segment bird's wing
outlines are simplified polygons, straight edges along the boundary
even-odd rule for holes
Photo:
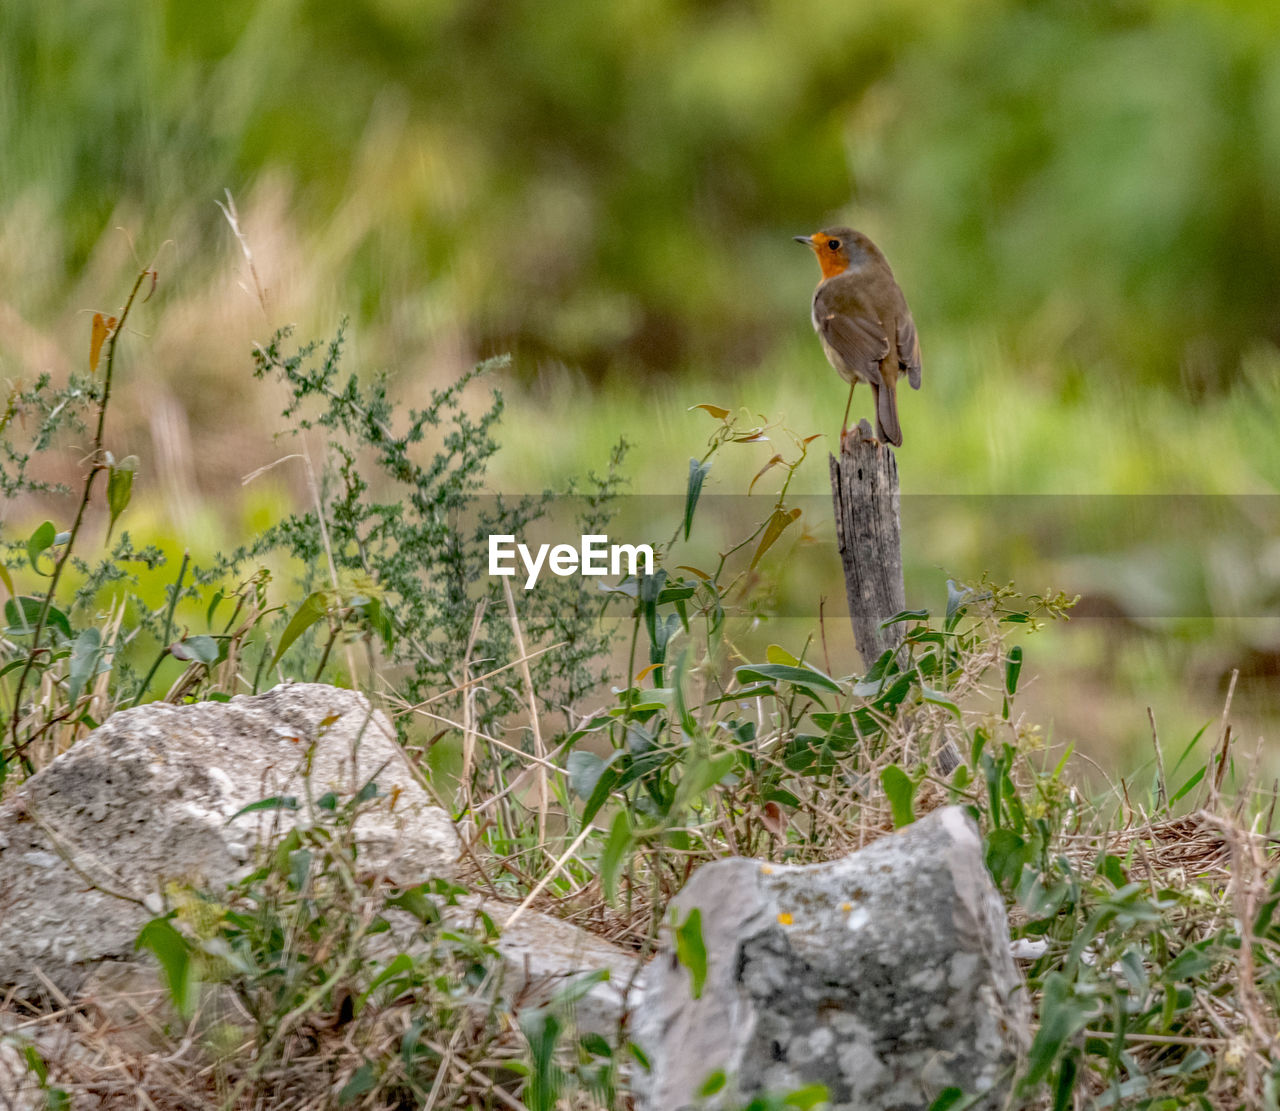
[[[836,311],[826,302],[820,289],[814,304],[814,323],[825,343],[837,353],[848,369],[858,377],[877,385],[882,383],[880,364],[890,351],[890,343],[880,322],[863,315],[851,315]]]
[[[921,383],[921,357],[919,340],[912,316],[909,311],[899,317],[897,328],[898,359],[902,368],[906,370],[911,387],[919,390]]]

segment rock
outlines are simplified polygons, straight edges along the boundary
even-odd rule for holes
[[[370,804],[355,826],[361,862],[405,886],[453,873],[460,846],[451,822],[411,775],[385,717],[356,692],[318,684],[290,684],[259,695],[182,706],[152,704],[119,713],[27,781],[0,808],[0,988],[41,991],[40,971],[64,993],[73,996],[96,961],[132,958],[138,929],[166,906],[166,886],[172,882],[218,889],[246,872],[257,846],[278,830],[309,819],[306,801],[333,791],[347,798],[373,778],[386,798]],[[301,799],[300,810],[257,810],[232,818],[246,805],[279,794]],[[302,772],[310,760],[309,784]]]
[[[975,1107],[1002,1107],[1012,1068],[1028,1045],[1029,1003],[1011,954],[1003,904],[985,869],[977,830],[962,809],[944,808],[842,860],[812,866],[781,866],[734,858],[699,868],[673,903],[678,922],[699,908],[708,972],[700,998],[692,999],[690,974],[677,960],[669,941],[646,972],[646,989],[637,1013],[636,1040],[652,1060],[652,1073],[636,1070],[641,1109],[673,1111],[693,1104],[705,1079],[722,1069],[730,1082],[706,1107],[735,1106],[759,1093],[785,1093],[815,1082],[827,1085],[833,1111],[922,1110],[947,1086],[985,1095]]]
[[[524,1009],[545,1005],[577,978],[603,970],[609,973],[608,979],[592,986],[572,1007],[574,1022],[580,1032],[594,1032],[612,1040],[627,1023],[643,991],[639,955],[610,943],[563,919],[526,909],[509,928],[502,929],[517,905],[465,896],[447,917],[466,927],[477,921],[476,913],[482,909],[502,931],[495,945],[503,963],[502,999],[514,1015]]]

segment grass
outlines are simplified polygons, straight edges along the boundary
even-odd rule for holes
[[[1272,449],[1248,438],[1265,402],[1232,395],[1195,418],[1156,397],[1142,411],[1166,435],[1161,452],[1144,451],[1135,414],[1088,391],[1064,408],[1005,368],[966,390],[962,374],[904,400],[908,433],[932,410],[954,436],[919,436],[919,453],[903,450],[903,489],[941,495],[923,554],[908,540],[909,586],[936,614],[901,626],[905,655],[855,664],[841,621],[815,622],[814,587],[838,599],[840,586],[818,576],[822,545],[790,528],[753,569],[781,478],[819,530],[824,477],[820,451],[801,460],[778,420],[766,446],[685,403],[779,401],[777,379],[760,372],[738,385],[746,398],[717,397],[690,379],[629,408],[606,394],[584,406],[592,435],[581,437],[568,380],[507,408],[540,418],[509,421],[489,474],[493,487],[556,485],[624,433],[637,441],[636,488],[678,511],[649,522],[661,541],[679,533],[688,457],[717,435],[691,534],[720,548],[700,575],[675,568],[694,549],[666,543],[665,574],[614,596],[623,636],[611,661],[624,682],[587,691],[566,727],[527,711],[548,699],[526,670],[482,688],[506,699],[482,705],[462,695],[467,676],[542,648],[551,673],[583,662],[556,652],[557,630],[531,621],[538,598],[456,598],[457,645],[494,634],[494,658],[451,657],[438,711],[464,726],[444,735],[430,715],[402,731],[407,749],[460,819],[486,811],[464,882],[581,922],[640,953],[657,944],[669,900],[693,866],[735,852],[800,863],[836,857],[947,801],[968,807],[983,833],[987,864],[1008,905],[1015,936],[1039,943],[1025,970],[1038,1014],[1034,1047],[1017,1082],[1017,1106],[1274,1107],[1278,952],[1274,790],[1251,740],[1260,714],[1231,695],[1197,743],[1217,674],[1189,682],[1204,647],[1235,652],[1231,637],[1204,638],[1194,613],[1174,616],[1169,636],[1140,611],[1112,619],[1130,640],[1107,647],[1106,633],[1065,638],[1057,621],[1023,643],[1022,630],[1065,611],[1058,595],[1022,597],[987,584],[947,595],[942,569],[975,581],[983,558],[1060,516],[1060,501],[1022,534],[965,511],[971,494],[1114,494],[1144,477],[1156,493],[1245,494],[1263,487]],[[52,1105],[92,1090],[174,1107],[179,1078],[197,1077],[207,1106],[389,1105],[625,1108],[625,1070],[640,1067],[624,1038],[598,1039],[574,1030],[569,1002],[504,1019],[488,927],[440,926],[454,889],[439,883],[410,891],[350,882],[351,826],[378,796],[343,798],[307,844],[277,844],[232,891],[178,894],[160,930],[214,992],[230,993],[250,1020],[228,1032],[168,1017],[155,1045],[133,1056],[94,1017],[95,1001],[8,999],[8,1015],[27,1031],[72,1021],[111,1061],[109,1076],[93,1061],[27,1043],[24,1060]],[[118,557],[45,590],[74,624],[65,639],[50,633],[33,652],[10,616],[5,660],[40,672],[39,697],[9,721],[13,737],[42,737],[10,751],[10,785],[45,762],[124,698],[227,696],[257,686],[265,658],[284,675],[310,678],[319,665],[395,712],[413,704],[393,650],[412,641],[414,626],[382,619],[399,594],[360,588],[337,569],[362,551],[357,537],[287,506],[284,517],[297,543],[267,558],[280,582],[251,581],[239,600],[243,634],[198,623],[215,583],[197,582],[185,599],[174,564],[139,570],[126,618],[63,598]],[[1152,742],[1143,702],[1155,705],[1155,750],[1116,752],[1091,782],[1085,753],[1067,759],[1046,746],[1073,740],[1055,720],[1083,707],[1111,734]],[[141,417],[140,398],[177,374],[170,364],[142,382],[126,360],[105,428],[124,437]],[[370,488],[333,486],[314,502],[366,524],[388,514],[386,477]],[[67,544],[26,546],[26,532],[8,532],[10,574],[40,601],[39,560],[67,561]],[[1081,543],[1143,567],[1144,556],[1107,535],[1131,510],[1102,500]],[[363,417],[351,424],[354,473],[372,475],[389,442]],[[392,908],[417,917],[414,940],[390,953],[371,946]],[[285,401],[328,390],[370,411],[340,380],[284,376]],[[150,693],[140,673],[184,644],[182,689],[165,672]],[[785,426],[804,437],[827,420],[823,399],[785,413]],[[760,496],[740,493],[776,450],[795,466],[773,469]],[[716,482],[749,508],[745,519],[714,515]],[[771,619],[768,599],[792,591],[810,611]],[[962,756],[955,772],[939,775],[929,755],[946,742]],[[469,753],[450,770],[429,754],[432,739]],[[234,435],[248,443],[267,422],[259,405]],[[140,655],[102,648],[124,628]],[[430,469],[416,452],[407,473],[424,489]],[[1220,439],[1229,445],[1207,470],[1201,452]],[[83,660],[106,664],[90,694]],[[151,336],[175,335],[162,306]],[[1053,473],[1063,489],[1035,489],[1034,476]],[[91,513],[85,536],[101,536],[107,521]],[[302,614],[306,634],[279,651]],[[1001,488],[1003,474],[1020,473],[1023,489]],[[1085,452],[1086,429],[1111,433]],[[206,961],[212,944],[238,961]],[[432,567],[428,553],[395,573]],[[1164,699],[1175,676],[1186,702]],[[964,374],[991,365],[976,351]],[[266,525],[279,525],[258,487]],[[316,581],[289,584],[298,565]],[[107,411],[96,385],[86,396]]]
[[[988,866],[1006,901],[1037,1015],[1032,1049],[1017,1079],[1010,1107],[1269,1108],[1275,1104],[1280,886],[1272,837],[1275,795],[1257,786],[1255,765],[1232,743],[1230,701],[1223,707],[1207,764],[1172,756],[1144,789],[1083,794],[1069,761],[1050,762],[1038,730],[1017,707],[1022,678],[1008,668],[1028,617],[1045,612],[1039,601],[973,592],[943,621],[906,628],[911,673],[883,659],[878,680],[832,679],[781,654],[730,673],[715,665],[714,637],[666,667],[667,692],[633,688],[571,735],[558,737],[547,793],[519,788],[542,765],[477,731],[473,774],[450,795],[461,815],[488,814],[462,880],[477,891],[503,891],[509,903],[488,906],[499,920],[520,900],[583,925],[641,955],[661,937],[665,904],[696,864],[736,853],[799,864],[839,857],[948,802],[964,805],[980,824]],[[144,992],[131,1002],[151,1030],[143,1047],[120,1038],[118,999],[8,999],[9,1025],[51,1107],[93,1095],[107,1106],[142,1101],[159,1108],[389,1106],[627,1109],[626,1075],[643,1065],[625,1040],[575,1028],[572,1003],[590,977],[544,1006],[507,1011],[492,922],[456,910],[463,887],[439,880],[402,890],[360,867],[353,849],[361,815],[390,801],[369,784],[356,795],[331,796],[307,824],[264,845],[251,874],[225,891],[170,890],[171,911],[150,923],[139,940],[162,957],[173,993]],[[717,692],[723,682],[743,698],[681,705],[677,690]],[[944,777],[928,761],[928,751],[949,740],[961,763]],[[917,670],[947,693],[922,703]],[[49,1035],[70,1023],[86,1054]],[[779,1097],[751,1104],[752,1111],[793,1105]],[[934,1106],[950,1107],[963,1093],[946,1091]]]

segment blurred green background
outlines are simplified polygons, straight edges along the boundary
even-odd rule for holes
[[[839,219],[867,231],[886,251],[912,306],[924,346],[924,389],[903,398],[902,491],[947,496],[907,523],[909,601],[939,605],[946,575],[974,578],[1016,554],[1023,589],[1086,592],[1087,613],[1028,647],[1039,715],[1054,735],[1125,767],[1117,754],[1148,743],[1145,705],[1155,705],[1167,743],[1179,746],[1220,707],[1226,674],[1243,669],[1236,710],[1250,738],[1280,722],[1280,543],[1273,528],[1280,461],[1280,10],[1273,0],[814,0],[810,3],[655,0],[351,0],[343,5],[287,0],[6,1],[0,21],[0,376],[64,375],[86,355],[91,311],[113,311],[139,262],[156,256],[161,286],[134,326],[111,440],[141,458],[133,531],[212,550],[258,528],[305,489],[296,465],[241,483],[286,451],[272,442],[278,408],[250,378],[249,346],[285,322],[324,337],[348,314],[357,365],[390,371],[408,402],[494,351],[514,354],[495,490],[541,490],[603,463],[620,434],[636,443],[628,464],[635,492],[678,494],[711,423],[688,406],[709,401],[834,439],[845,389],[824,361],[808,322],[814,260],[789,239]],[[843,613],[829,521],[810,513],[807,535],[783,562],[786,592]],[[739,495],[777,445],[758,443],[716,464],[714,490]],[[1149,536],[1133,535],[1134,495],[1198,497]],[[268,304],[259,305],[246,259],[215,203],[231,190]],[[969,495],[1078,496],[1076,516],[1049,496],[1003,514]],[[798,493],[827,490],[825,452],[813,451],[795,479]],[[771,635],[798,648],[814,622],[787,618]]]

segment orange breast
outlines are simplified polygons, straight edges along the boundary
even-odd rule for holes
[[[816,251],[822,274],[824,280],[840,275],[848,269],[848,261],[838,253],[822,248]]]

